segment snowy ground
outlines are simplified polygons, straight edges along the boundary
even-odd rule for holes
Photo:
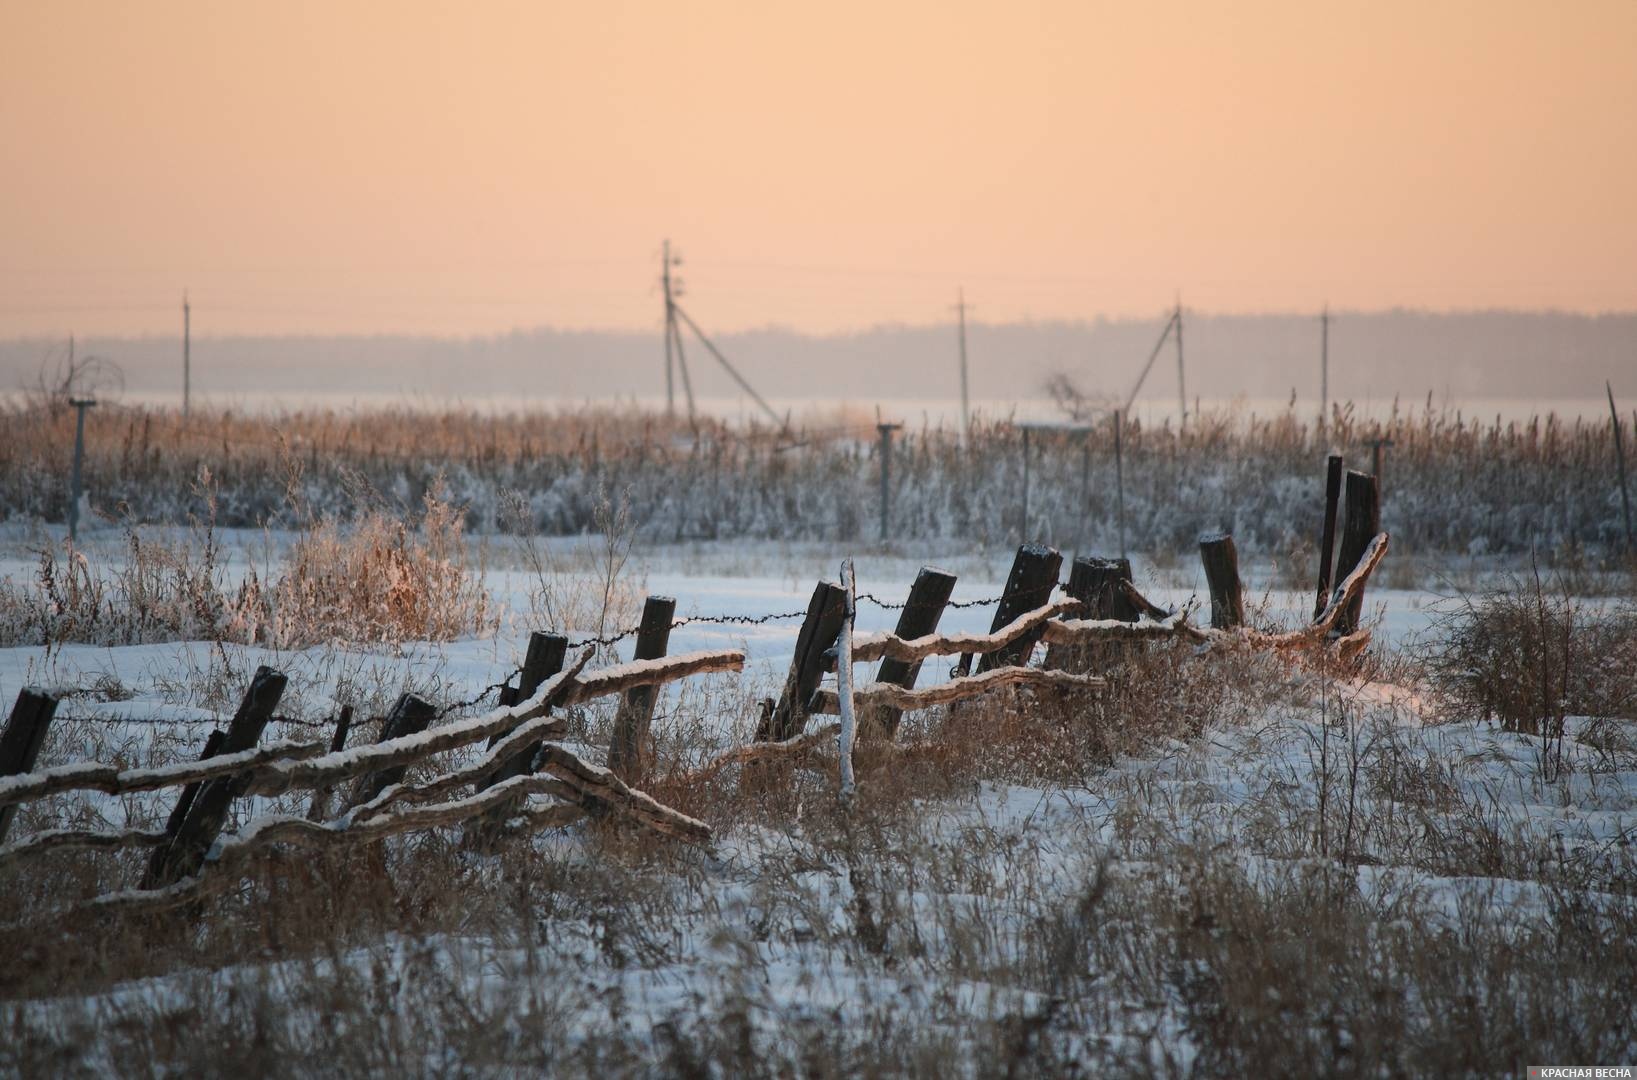
[[[250,1002],[276,1002],[292,1070],[324,1072],[323,1048],[349,1036],[325,1017],[325,994],[350,995],[391,1011],[458,999],[471,1020],[446,1020],[411,1063],[386,1055],[366,1062],[432,1072],[484,1071],[483,1062],[584,1071],[682,1073],[689,1054],[719,1061],[735,1044],[768,1071],[824,1072],[802,1054],[833,1053],[841,1071],[885,1061],[887,1071],[995,1072],[1010,1059],[1038,1072],[1224,1072],[1218,1007],[1247,1010],[1252,1022],[1291,1026],[1291,1053],[1331,1072],[1355,1057],[1385,1072],[1441,1071],[1424,1055],[1466,1037],[1442,997],[1472,990],[1419,963],[1458,939],[1499,1025],[1509,1016],[1557,1032],[1546,1051],[1637,1058],[1628,986],[1581,976],[1565,961],[1558,1006],[1539,1002],[1548,976],[1495,959],[1510,942],[1582,952],[1637,925],[1637,722],[1575,718],[1557,758],[1537,740],[1473,722],[1429,724],[1418,696],[1400,687],[1295,677],[1276,694],[1223,710],[1197,738],[1164,742],[1073,785],[979,780],[906,808],[865,799],[852,819],[815,804],[778,828],[738,819],[707,849],[612,869],[573,831],[538,837],[535,849],[556,864],[607,873],[602,900],[571,895],[527,931],[460,930],[388,938],[321,956],[144,977],[96,994],[0,1005],[0,1016],[37,1047],[87,1039],[123,1018],[180,1015],[233,1025]],[[293,676],[281,714],[322,722],[350,695],[384,702],[406,687],[445,701],[467,698],[511,671],[522,655],[533,576],[514,566],[488,570],[487,586],[514,611],[499,635],[449,644],[286,653],[204,643],[0,649],[0,697],[30,683],[85,690],[63,704],[50,759],[116,753],[134,764],[191,753],[229,712],[255,664],[270,663]],[[675,596],[679,617],[801,612],[819,575],[834,576],[834,552],[770,544],[637,552],[627,570],[649,593]],[[1298,933],[1276,918],[1334,900],[1367,941],[1359,956],[1328,960],[1336,983],[1370,983],[1370,1021],[1339,988],[1327,1032],[1295,953],[1270,959],[1274,1001],[1239,999],[1225,956],[1253,947],[1233,938],[1245,896],[1259,898],[1270,939]],[[746,700],[778,690],[800,617],[754,626],[693,623],[672,632],[671,651],[741,646],[751,657],[743,676],[720,677],[722,695]],[[1372,591],[1368,597],[1385,649],[1412,649],[1435,622],[1440,598],[1428,592]],[[859,552],[859,589],[901,601],[922,559]],[[949,558],[958,601],[996,595],[1011,553]],[[109,1035],[70,1055],[65,1072],[130,1072],[142,1040]],[[66,803],[111,825],[162,815],[168,794],[133,800],[85,798]],[[1293,626],[1310,611],[1310,596],[1265,591],[1254,578],[1247,587],[1259,619]],[[1143,589],[1163,605],[1198,601],[1201,585],[1139,565]],[[992,607],[950,611],[944,629],[988,630]],[[1523,1053],[1489,1030],[1500,1049],[1475,1059],[1490,1072]],[[891,627],[896,614],[862,605],[860,630]],[[1374,1044],[1380,1024],[1404,1031],[1402,1048]],[[449,1037],[463,1025],[487,1033],[476,1050]],[[28,573],[27,554],[11,549],[0,573]],[[726,719],[709,734],[717,742],[745,735]],[[655,724],[682,708],[672,688]]]
[[[216,697],[200,702],[200,687],[226,691],[206,674],[249,672],[268,663],[292,676],[292,688],[281,713],[315,719],[332,718],[339,707],[335,696],[363,685],[379,690],[432,688],[442,700],[464,700],[511,672],[521,661],[530,630],[544,629],[591,637],[597,626],[534,626],[528,597],[540,581],[502,541],[493,544],[483,582],[506,609],[499,634],[479,639],[369,651],[320,648],[291,653],[197,642],[113,647],[84,646],[0,649],[0,697],[12,697],[24,684],[86,689],[113,681],[133,696],[118,702],[76,701],[64,714],[105,718],[161,715],[210,721],[230,712],[237,699]],[[832,546],[756,542],[636,550],[626,567],[625,580],[642,583],[642,593],[675,597],[678,618],[783,616],[759,625],[700,621],[676,628],[670,637],[671,652],[738,647],[749,655],[743,684],[776,693],[790,660],[801,619],[817,579],[837,580],[840,556]],[[998,597],[1011,562],[1012,552],[949,552],[929,557],[866,550],[856,555],[858,589],[889,603],[902,603],[920,566],[930,564],[957,574],[954,603]],[[1416,648],[1449,600],[1443,593],[1418,590],[1370,590],[1367,609],[1380,643],[1392,649]],[[1164,606],[1191,605],[1200,611],[1195,621],[1208,621],[1208,598],[1201,573],[1193,566],[1160,570],[1134,559],[1135,576],[1146,595]],[[1253,621],[1289,628],[1311,614],[1313,597],[1271,586],[1246,566],[1246,598]],[[222,539],[229,583],[251,566],[273,566],[290,541],[289,535],[228,531]],[[0,540],[0,577],[31,581],[37,567],[27,539],[15,533]],[[946,610],[939,627],[946,631],[988,631],[995,608],[987,605]],[[117,567],[125,557],[117,534],[94,536],[86,549],[98,566]],[[860,632],[893,628],[898,614],[864,601],[857,616]],[[550,542],[561,559],[586,558],[588,541],[570,537]],[[633,642],[628,638],[617,649],[628,660]]]

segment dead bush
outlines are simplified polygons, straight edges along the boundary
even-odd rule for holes
[[[1560,734],[1565,716],[1628,716],[1634,704],[1630,674],[1637,666],[1637,603],[1627,598],[1583,600],[1563,581],[1544,582],[1536,575],[1475,595],[1463,595],[1444,618],[1427,657],[1431,678],[1452,718],[1498,720],[1506,729],[1532,734]]]
[[[470,572],[461,513],[434,490],[425,497],[419,528],[375,509],[345,531],[333,523],[324,523],[300,538],[291,551],[282,575],[272,590],[273,640],[285,647],[301,647],[332,640],[395,644],[415,640],[447,640],[486,629],[493,620],[489,600],[478,578]]]

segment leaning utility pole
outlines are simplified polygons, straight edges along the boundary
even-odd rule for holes
[[[184,417],[188,416],[190,409],[190,385],[191,381],[190,362],[190,307],[187,292],[184,291],[183,307],[184,323],[183,350],[184,376],[183,399],[183,413]]]
[[[968,372],[964,292],[964,287],[958,291],[958,301],[956,308],[958,315],[958,331],[960,374],[962,433],[963,443],[970,439],[970,423],[968,389]]]
[[[674,364],[672,347],[675,336],[675,317],[672,292],[671,271],[672,263],[669,240],[663,242],[662,263],[662,282],[664,295],[665,313],[664,347],[665,351],[665,371],[667,398],[667,416],[674,416]]]
[[[1615,405],[1611,382],[1606,381],[1606,389],[1610,406],[1621,496],[1624,516],[1624,527],[1627,552],[1633,550],[1633,523],[1631,507],[1627,486],[1626,468],[1624,448],[1621,436],[1621,421]]]
[[[1321,409],[1319,417],[1319,432],[1324,433],[1328,418],[1328,329],[1329,321],[1328,306],[1327,303],[1321,313]]]

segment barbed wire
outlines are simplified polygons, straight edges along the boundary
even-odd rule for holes
[[[759,626],[777,621],[804,618],[808,613],[806,608],[760,615],[691,615],[672,620],[666,630],[697,624]],[[884,601],[869,592],[857,593],[855,599],[888,610],[902,610],[912,607],[972,608],[998,603],[1003,597],[997,596],[964,601],[901,603]],[[481,703],[490,696],[508,688],[522,673],[522,667],[514,667],[500,680],[486,686],[469,698],[451,703],[437,710],[434,718],[440,720],[451,714],[469,709]],[[147,726],[177,726],[217,723],[215,719],[177,719],[162,717],[107,717],[90,716],[75,718],[78,722],[90,722]],[[589,646],[608,648],[640,633],[643,628],[640,624],[605,636],[592,636],[566,642],[566,649],[580,649]],[[313,719],[275,715],[268,722],[308,730],[333,730],[337,719]]]
[[[516,667],[498,682],[490,684],[473,697],[464,701],[452,703],[438,710],[435,717],[440,720],[451,713],[470,708],[480,703],[491,694],[507,688],[513,678],[518,677],[522,674],[522,667]]]
[[[883,609],[894,610],[933,608],[962,609],[985,606],[998,603],[1004,596],[996,596],[964,601],[947,601],[941,604],[934,601],[896,603],[884,601],[870,593],[865,592],[856,594],[856,600],[868,602]]]

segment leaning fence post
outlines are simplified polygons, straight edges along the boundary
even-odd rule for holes
[[[657,695],[657,686],[645,685],[627,689],[616,712],[607,762],[609,769],[629,784],[636,784],[643,778],[648,766],[647,743]],[[665,656],[676,606],[674,597],[650,596],[646,598],[633,655],[634,660],[651,660]]]
[[[167,846],[177,836],[203,785],[203,781],[195,781],[185,785],[166,823],[165,832]],[[211,759],[220,753],[226,734],[219,729],[213,729],[207,737],[199,758],[201,762]],[[156,873],[163,862],[163,847],[150,856],[150,868]]]
[[[1213,629],[1233,629],[1244,625],[1242,585],[1238,572],[1237,553],[1231,534],[1224,532],[1202,534],[1199,539],[1200,552],[1211,600],[1211,616]]]
[[[19,693],[0,739],[0,777],[31,773],[36,762],[58,703],[56,696],[34,688],[25,688]],[[14,804],[0,808],[0,842],[4,841],[17,808]]]
[[[565,635],[536,631],[531,633],[517,687],[502,691],[502,704],[514,705],[530,699],[545,681],[563,669],[569,640]],[[543,740],[538,740],[518,751],[480,786],[487,787],[507,779],[532,772],[534,759]],[[511,732],[492,736],[488,744],[491,749]]]
[[[1345,579],[1359,563],[1369,543],[1380,530],[1380,508],[1377,481],[1374,476],[1350,470],[1346,475],[1345,496],[1346,515],[1335,576],[1338,581]],[[1363,589],[1338,620],[1335,636],[1347,636],[1358,629],[1363,609]]]
[[[141,886],[146,889],[165,886],[195,874],[203,865],[206,855],[224,826],[231,803],[239,792],[239,776],[226,776],[207,781],[198,790],[177,830],[165,846],[156,850]],[[257,669],[220,745],[220,752],[226,754],[242,752],[254,747],[278,703],[287,684],[287,676],[263,665]]]
[[[836,641],[845,615],[845,591],[837,584],[821,581],[816,586],[798,636],[794,654],[786,682],[776,705],[758,724],[756,741],[782,741],[800,734],[808,717],[807,704],[823,676],[826,653]]]
[[[563,669],[569,642],[565,635],[536,631],[531,633],[517,687],[502,691],[502,704],[514,705],[533,697],[543,682]],[[475,786],[481,791],[514,777],[532,774],[544,740],[535,740],[515,753]],[[492,808],[467,830],[468,842],[481,850],[491,850],[499,837],[501,827],[511,816],[520,798]],[[511,733],[507,731],[492,737],[487,745],[491,749]]]
[[[1089,619],[1115,619],[1126,622],[1136,622],[1138,614],[1124,586],[1132,581],[1130,561],[1124,558],[1109,559],[1082,555],[1073,561],[1065,591],[1069,596],[1085,605],[1083,617]],[[1139,643],[1114,644],[1049,645],[1046,660],[1046,667],[1079,672],[1101,665],[1101,658],[1115,655]]]
[[[1314,618],[1318,618],[1328,604],[1332,578],[1332,566],[1339,505],[1343,483],[1344,459],[1340,454],[1328,455],[1327,466],[1325,497],[1316,603]]]
[[[1019,617],[1049,602],[1057,585],[1062,558],[1058,551],[1046,545],[1024,544],[1018,549],[991,627],[991,633],[1000,630]],[[1045,630],[1044,625],[1003,648],[983,655],[976,666],[979,673],[996,668],[1025,663]]]
[[[349,704],[342,707],[330,745],[330,754],[339,753],[345,746],[354,710],[353,705]],[[328,808],[328,804],[332,789],[329,785],[323,785],[315,791],[308,815],[308,820],[317,822],[322,820]]]
[[[378,742],[384,742],[423,731],[437,714],[436,706],[414,693],[406,692],[400,696],[382,726]],[[401,782],[408,769],[407,764],[389,767],[367,774],[359,780],[348,804],[354,806],[370,801],[391,785]]]
[[[933,567],[921,567],[894,630],[896,637],[907,640],[933,633],[950,598],[956,581],[955,575]],[[890,656],[883,659],[877,671],[875,681],[899,686],[907,689],[914,688],[923,661],[905,661]],[[879,733],[889,741],[894,738],[903,710],[887,705],[866,708],[860,724],[867,734]]]

